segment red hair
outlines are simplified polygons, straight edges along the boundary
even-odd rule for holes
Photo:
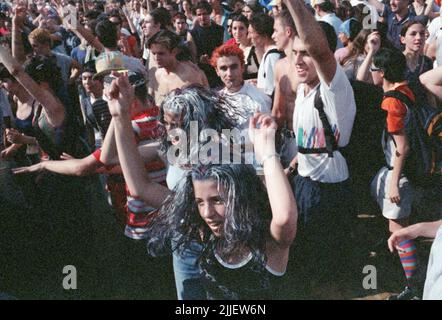
[[[242,66],[244,66],[245,62],[245,59],[243,51],[237,44],[223,44],[215,49],[212,55],[211,60],[211,64],[215,69],[217,65],[217,61],[220,57],[229,56],[237,56],[239,59]]]

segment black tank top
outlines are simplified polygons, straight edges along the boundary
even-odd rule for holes
[[[260,299],[275,299],[275,292],[274,288],[276,280],[280,280],[282,275],[277,275],[269,271],[266,267],[262,258],[262,254],[251,254],[241,263],[232,268],[233,266],[228,267],[224,261],[212,251],[208,256],[201,258],[200,265],[203,285],[207,293],[208,300],[240,300],[249,299],[253,300]]]

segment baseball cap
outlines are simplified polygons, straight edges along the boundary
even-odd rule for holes
[[[119,52],[115,51],[110,52],[103,52],[96,58],[95,62],[95,66],[97,73],[93,77],[94,79],[98,77],[104,76],[110,74],[112,71],[125,72],[129,71],[124,67],[123,54]]]

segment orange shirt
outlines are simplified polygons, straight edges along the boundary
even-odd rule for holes
[[[387,111],[387,131],[390,133],[394,133],[404,129],[405,125],[405,118],[407,113],[407,109],[404,103],[398,99],[392,97],[388,97],[383,99],[381,106],[383,110]],[[402,85],[394,89],[406,95],[413,101],[415,101],[415,97],[408,85]]]

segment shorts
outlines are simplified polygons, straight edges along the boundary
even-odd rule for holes
[[[383,216],[388,219],[403,219],[408,218],[412,211],[412,205],[414,197],[414,191],[412,186],[405,176],[401,176],[399,183],[399,191],[401,199],[399,203],[400,204],[392,203],[388,197],[390,180],[393,172],[386,167],[382,167],[379,171],[371,183],[371,193],[376,200],[382,211]]]

